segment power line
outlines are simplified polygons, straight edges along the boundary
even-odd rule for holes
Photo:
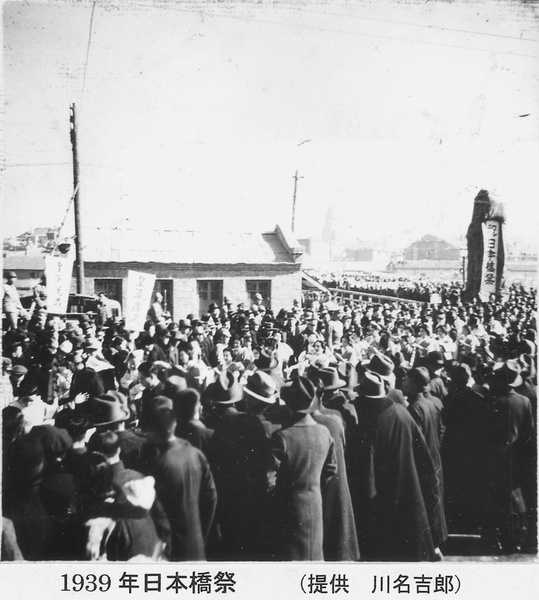
[[[534,55],[501,51],[496,49],[478,48],[453,44],[442,43],[406,38],[361,32],[350,31],[333,28],[327,28],[310,25],[276,21],[266,19],[252,18],[248,16],[241,16],[224,13],[218,13],[212,12],[210,16],[214,17],[231,19],[250,22],[312,30],[323,32],[345,34],[360,37],[365,37],[382,39],[440,47],[474,51],[492,53],[515,57],[530,58],[537,59],[537,54]],[[160,8],[160,9],[193,14],[194,13],[200,13],[203,7],[195,6],[191,9],[167,5],[151,4],[146,4],[135,2],[130,2],[129,6],[137,6],[141,8]],[[473,34],[475,32],[465,32]],[[522,38],[513,38],[519,40]]]
[[[394,25],[398,25],[425,29],[468,34],[469,35],[490,37],[535,43],[539,43],[539,39],[525,38],[514,36],[458,29],[456,28],[443,27],[435,25],[425,25],[417,23],[404,22],[395,20],[377,19],[377,18],[323,11],[317,11],[309,9],[309,12],[315,14],[342,17],[348,19],[362,20]],[[282,7],[286,9],[290,9],[293,7],[287,6]]]
[[[72,164],[69,162],[60,162],[56,163],[19,163],[5,164],[3,168],[22,167],[34,167],[57,166],[62,166]]]

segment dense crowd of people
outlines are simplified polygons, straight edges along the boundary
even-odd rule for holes
[[[424,277],[412,278],[401,276],[380,275],[365,273],[360,275],[344,274],[345,275],[327,274],[321,275],[324,285],[330,289],[340,289],[368,294],[373,293],[403,299],[425,302],[429,302],[433,294],[439,294],[444,300],[457,301],[461,296],[462,292],[461,285],[455,282],[437,282]]]
[[[250,303],[211,305],[207,314],[174,320],[156,296],[142,332],[128,331],[102,294],[99,313],[72,320],[47,314],[45,287],[40,288],[41,305],[28,314],[17,306],[10,272],[4,287],[1,396],[3,412],[2,560],[216,560],[441,561],[450,533],[481,534],[481,554],[536,552],[537,479],[536,420],[536,291],[510,287],[504,302],[463,302],[458,294],[446,293],[438,307],[420,303],[347,301],[340,305],[324,295],[276,312],[264,306],[260,295]]]

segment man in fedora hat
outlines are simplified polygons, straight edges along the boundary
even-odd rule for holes
[[[243,398],[247,412],[257,417],[263,425],[268,438],[282,427],[282,425],[288,414],[279,401],[279,390],[285,382],[281,379],[277,380],[270,369],[269,371],[258,369],[252,375],[247,378],[247,381],[243,387]]]
[[[335,445],[335,455],[337,466],[337,473],[322,489],[324,533],[324,560],[329,561],[354,561],[359,560],[360,556],[354,517],[346,469],[345,452],[346,443],[345,426],[342,418],[322,410],[319,396],[314,403],[311,415],[316,422],[322,424],[329,430]],[[355,422],[357,426],[357,414],[354,407]]]
[[[357,387],[358,397],[356,404],[358,412],[358,424],[347,446],[348,474],[361,555],[364,560],[385,561],[436,561],[435,547],[431,532],[431,525],[434,521],[436,500],[436,479],[434,467],[424,436],[405,407],[392,401],[386,394],[384,380],[376,373],[366,371]]]
[[[396,378],[394,372],[395,366],[392,360],[384,354],[374,353],[370,360],[357,365],[356,369],[359,375],[362,375],[365,370],[378,374],[384,381],[386,394],[396,403],[406,406],[407,403],[401,390],[396,389]]]
[[[450,369],[450,392],[444,404],[443,414],[445,430],[441,448],[441,453],[444,477],[444,487],[445,507],[449,530],[453,533],[457,532],[480,531],[485,505],[485,461],[488,454],[491,419],[490,411],[485,399],[472,388],[474,382],[469,365],[463,364]]]
[[[503,553],[511,553],[519,550],[522,544],[525,525],[525,516],[527,509],[523,490],[529,490],[536,471],[536,432],[530,400],[514,391],[522,384],[519,363],[515,360],[508,360],[496,364],[488,381],[490,388],[493,411],[493,437],[487,468],[489,482],[487,500],[487,528],[494,528],[499,531]]]
[[[442,414],[443,406],[437,398],[426,397],[430,378],[427,369],[423,367],[417,367],[410,370],[405,376],[402,383],[403,391],[409,404],[408,409],[414,420],[420,428],[425,438],[433,462],[438,483],[436,490],[438,501],[435,512],[435,523],[430,526],[435,545],[438,549],[447,538],[448,533],[444,509],[443,478],[441,455],[441,446],[444,429],[442,422]]]
[[[281,395],[292,415],[290,424],[272,436],[273,455],[277,468],[275,492],[276,503],[275,510],[277,517],[275,547],[275,559],[280,560],[324,560],[324,538],[322,488],[335,476],[337,469],[334,442],[328,429],[314,420],[310,414],[316,398],[316,389],[313,383],[305,377],[298,376],[281,388]]]
[[[140,450],[144,443],[145,439],[130,429],[128,425],[133,416],[129,407],[127,397],[120,392],[112,390],[105,394],[92,398],[88,402],[88,423],[90,427],[95,427],[97,432],[112,431],[116,433],[119,439],[122,461],[130,468],[137,468]]]
[[[205,414],[205,422],[209,428],[215,429],[221,421],[233,421],[238,414],[237,405],[242,399],[242,389],[233,374],[227,371],[222,371],[213,382],[209,384],[202,394],[201,400]]]
[[[213,425],[215,431],[208,448],[208,454],[218,493],[218,502],[216,519],[222,535],[216,558],[223,560],[266,560],[271,558],[267,540],[267,506],[272,466],[269,439],[261,419],[255,414],[227,410]],[[207,395],[214,405],[231,405],[241,399],[241,389],[230,372],[224,371],[216,382],[207,387]],[[256,394],[256,400],[270,397],[269,382],[257,375],[258,386],[254,380],[248,388],[250,394]],[[272,392],[275,398],[275,386]]]

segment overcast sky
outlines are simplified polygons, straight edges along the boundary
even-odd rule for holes
[[[298,171],[296,235],[320,235],[329,205],[333,206],[340,233],[361,238],[395,236],[405,230],[453,239],[465,233],[471,216],[473,200],[480,187],[495,191],[506,204],[508,240],[533,239],[538,231],[539,99],[539,36],[536,7],[515,2],[370,2],[322,3],[306,6],[298,2],[98,2],[87,2],[8,2],[4,4],[4,235],[14,235],[38,226],[53,226],[61,223],[73,190],[68,106],[76,102],[79,118],[79,146],[84,224],[179,229],[271,230],[276,223],[290,226],[294,172]],[[68,231],[72,231],[72,215],[68,216]]]

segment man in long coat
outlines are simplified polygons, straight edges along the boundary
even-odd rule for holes
[[[141,465],[143,472],[155,478],[157,496],[170,520],[172,541],[170,556],[172,561],[185,561],[206,560],[205,546],[214,516],[217,498],[213,477],[207,460],[201,451],[195,448],[188,442],[175,437],[176,420],[173,410],[165,407],[156,408],[152,407],[148,427],[149,443],[143,450],[143,460]]]
[[[357,388],[356,406],[358,414],[358,426],[347,448],[348,475],[362,559],[380,561],[429,561],[436,560],[435,548],[431,532],[437,498],[435,469],[422,433],[405,407],[395,403],[385,395],[384,381],[378,374],[366,372]]]
[[[267,505],[272,465],[270,443],[263,424],[256,415],[235,411],[220,411],[219,419],[211,421],[214,432],[207,449],[207,453],[217,486],[218,502],[216,519],[220,530],[221,538],[216,558],[222,560],[267,560],[271,558],[271,553],[268,526]],[[233,405],[241,399],[242,391],[230,372],[225,371],[206,389],[206,400],[224,408]]]
[[[450,393],[446,399],[443,414],[445,429],[441,450],[444,478],[444,497],[446,513],[450,529],[455,532],[479,531],[485,506],[485,460],[488,452],[487,439],[489,428],[489,413],[483,398],[472,389],[473,381],[469,365],[463,364],[452,370]]]
[[[276,524],[276,560],[324,560],[323,543],[323,516],[322,489],[337,472],[334,442],[328,429],[315,421],[309,413],[316,396],[315,385],[305,377],[298,377],[290,384],[283,386],[281,394],[292,414],[291,424],[272,435],[273,455],[277,464],[276,487],[275,491],[277,519]]]
[[[417,367],[408,372],[403,381],[403,391],[409,403],[408,410],[424,435],[435,469],[437,481],[436,491],[437,501],[435,512],[435,523],[432,528],[433,539],[436,547],[441,546],[446,539],[448,534],[444,509],[442,460],[441,459],[441,446],[443,429],[442,422],[442,414],[443,406],[438,398],[426,396],[430,378],[427,369],[423,367]]]
[[[503,552],[510,553],[517,551],[524,540],[525,516],[527,509],[522,489],[530,485],[530,479],[535,476],[536,436],[531,404],[528,398],[513,391],[521,385],[520,368],[516,360],[509,360],[496,366],[489,381],[493,414],[492,441],[487,463],[487,475],[489,483],[487,491],[487,519],[486,526],[498,529]]]

